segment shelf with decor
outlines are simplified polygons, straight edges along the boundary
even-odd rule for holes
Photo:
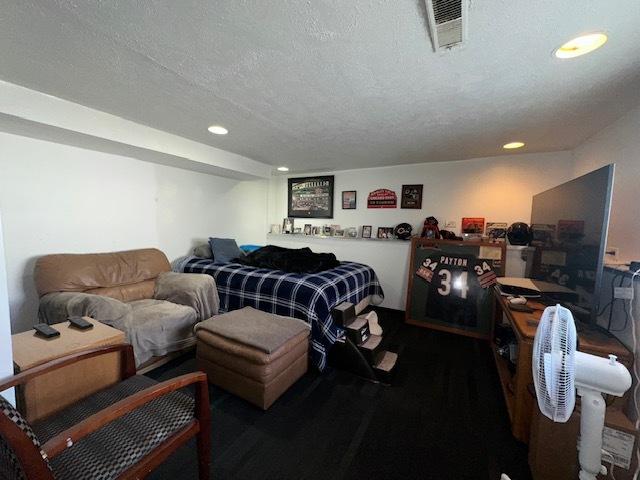
[[[393,239],[375,238],[352,237],[344,236],[330,236],[318,235],[292,234],[278,234],[268,233],[266,238],[282,239],[294,241],[317,240],[321,241],[326,240],[337,240],[341,241],[345,240],[358,241],[370,241],[386,243],[400,243],[410,245],[410,239],[406,240]]]

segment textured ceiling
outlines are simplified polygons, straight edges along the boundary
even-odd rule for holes
[[[527,142],[527,152],[570,149],[640,103],[640,2],[636,0],[471,0],[468,45],[443,55],[432,52],[427,33],[423,0],[137,0],[0,0],[0,78],[274,165],[289,165],[293,171],[325,170],[460,159],[501,154],[501,144],[516,139]],[[551,55],[553,49],[576,34],[597,30],[607,30],[611,40],[601,49],[584,57],[560,62]],[[225,125],[231,132],[225,137],[210,136],[205,127],[213,123]]]

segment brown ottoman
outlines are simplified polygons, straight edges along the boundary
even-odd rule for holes
[[[239,396],[265,410],[308,370],[309,325],[298,319],[271,314],[248,307],[213,317],[196,325],[198,368],[206,372],[211,383]]]

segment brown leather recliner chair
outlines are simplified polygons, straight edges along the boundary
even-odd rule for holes
[[[162,356],[195,344],[194,325],[218,313],[219,298],[213,278],[209,275],[177,273],[171,272],[171,266],[164,253],[156,249],[143,249],[120,252],[91,254],[59,254],[43,256],[37,260],[34,274],[37,290],[40,297],[39,318],[50,325],[66,321],[69,316],[88,316],[125,332],[128,342],[134,346],[135,359],[138,366],[155,356]]]

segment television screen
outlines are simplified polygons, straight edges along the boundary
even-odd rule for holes
[[[532,208],[531,222],[533,233],[532,245],[535,249],[531,277],[535,279],[558,284],[569,289],[574,293],[569,297],[564,297],[565,303],[573,312],[576,318],[591,323],[595,323],[599,300],[609,218],[614,169],[613,164],[599,169],[534,196]]]

